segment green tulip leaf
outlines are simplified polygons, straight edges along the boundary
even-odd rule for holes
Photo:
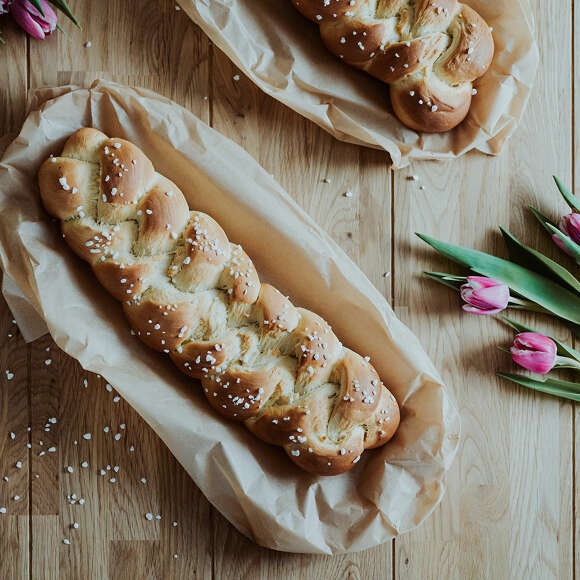
[[[498,372],[497,375],[503,378],[530,389],[534,390],[554,396],[569,399],[575,401],[580,401],[580,384],[551,378],[542,380],[532,378],[524,375]]]
[[[534,302],[559,317],[580,325],[580,297],[546,277],[524,267],[482,252],[442,242],[422,234],[416,234],[440,253],[454,261],[469,267],[481,275],[496,279],[506,284],[514,291],[523,297]]]
[[[508,252],[511,261],[536,272],[548,278],[574,292],[580,295],[580,283],[572,273],[556,262],[545,256],[541,253],[521,243],[509,232],[500,226],[500,229],[504,239]]]
[[[580,204],[577,198],[566,188],[564,186],[557,176],[552,176],[561,194],[566,202],[572,210],[580,211]]]
[[[557,354],[560,356],[570,357],[580,361],[580,352],[560,341],[552,336],[546,335],[553,340],[557,347]],[[539,333],[540,332],[519,322],[505,316],[500,315],[499,318],[507,325],[518,333],[529,332]]]
[[[541,224],[550,234],[551,232],[547,224],[557,227],[548,217],[544,215],[538,210],[531,206],[528,206],[528,208]]]
[[[31,0],[32,4],[39,10],[43,17],[45,16],[44,8],[43,7],[40,1],[41,0]]]
[[[438,272],[423,272],[424,276],[428,278],[432,279],[442,284],[455,290],[459,291],[461,285],[466,282],[466,278]]]
[[[80,26],[77,20],[72,13],[70,9],[66,0],[49,0],[54,6],[65,14],[76,26],[80,28]]]

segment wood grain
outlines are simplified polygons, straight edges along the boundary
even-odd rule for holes
[[[28,475],[29,468],[28,431],[30,409],[29,405],[28,348],[20,336],[7,308],[3,305],[0,311],[0,506],[8,511],[5,515],[0,513],[0,567],[0,578],[29,578],[29,553],[30,549]],[[0,48],[7,53],[0,58],[0,112],[0,131],[2,135],[16,132],[25,116],[27,83],[26,76],[26,39],[11,22],[3,22],[1,30],[6,46]]]
[[[455,469],[450,473],[448,493],[440,510],[417,532],[398,539],[396,569],[398,578],[464,578],[473,576],[491,578],[570,578],[572,574],[571,524],[572,518],[571,404],[533,394],[492,378],[489,370],[510,368],[509,360],[495,346],[509,343],[511,334],[493,320],[482,320],[460,314],[456,296],[415,278],[423,263],[431,270],[454,271],[454,266],[431,255],[421,257],[424,247],[412,240],[410,253],[418,259],[405,261],[413,230],[504,255],[500,234],[489,225],[502,224],[528,243],[551,253],[551,243],[524,213],[526,204],[538,205],[556,215],[562,210],[549,175],[553,172],[569,180],[571,164],[571,102],[563,103],[557,98],[571,85],[569,12],[560,7],[549,14],[550,26],[541,28],[538,39],[543,60],[533,99],[521,127],[502,156],[493,160],[472,154],[457,164],[442,164],[420,173],[426,189],[418,192],[415,182],[405,181],[404,174],[396,176],[395,189],[404,194],[397,198],[395,237],[396,242],[395,305],[408,308],[410,326],[416,330],[436,360],[444,360],[443,372],[457,400],[462,418],[462,441]],[[542,138],[541,161],[531,153],[541,134]],[[546,319],[529,320],[547,330]],[[438,192],[462,192],[451,199]],[[549,47],[560,46],[556,53]]]
[[[46,337],[26,346],[4,304],[0,309],[0,479],[0,505],[8,510],[0,519],[0,578],[124,579],[131,578],[365,579],[580,578],[578,551],[580,496],[576,458],[580,452],[579,414],[574,405],[530,393],[494,379],[491,369],[510,369],[509,361],[494,346],[509,342],[511,334],[495,322],[460,314],[457,297],[419,278],[421,270],[452,267],[413,238],[414,230],[488,251],[504,252],[494,224],[502,223],[523,239],[556,257],[557,252],[522,208],[530,202],[555,216],[566,211],[556,196],[549,175],[556,173],[568,182],[578,182],[580,122],[574,113],[579,89],[578,54],[572,30],[580,30],[580,15],[572,3],[531,3],[535,17],[546,24],[537,31],[543,63],[524,121],[500,158],[489,158],[474,154],[450,163],[418,163],[411,169],[393,173],[384,154],[339,142],[260,91],[237,69],[170,0],[108,0],[101,3],[70,1],[84,28],[79,30],[62,20],[63,31],[42,43],[26,39],[5,17],[0,22],[7,46],[0,48],[0,98],[0,135],[18,130],[24,116],[28,91],[43,85],[87,83],[98,77],[152,89],[178,102],[248,150],[353,258],[420,338],[448,383],[462,415],[462,441],[442,505],[421,528],[373,550],[337,557],[283,554],[258,547],[239,534],[205,499],[153,431],[97,376],[85,372]],[[529,322],[549,329],[545,319],[530,318]]]
[[[572,119],[573,123],[572,142],[572,180],[571,184],[577,193],[577,187],[580,182],[580,82],[578,75],[580,68],[580,42],[576,37],[575,33],[580,31],[580,11],[577,7],[577,3],[573,3],[572,8],[573,19],[572,46]],[[580,578],[580,559],[577,555],[580,548],[580,466],[577,462],[580,458],[580,405],[575,404],[572,420],[572,463],[574,467],[572,475],[573,493],[572,514],[573,518],[572,533],[572,552],[575,556],[573,573],[575,579]],[[578,349],[578,340],[575,345]]]

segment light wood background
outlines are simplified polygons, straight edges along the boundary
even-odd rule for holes
[[[24,117],[28,92],[39,86],[82,82],[98,76],[154,90],[180,103],[248,150],[340,244],[391,301],[400,317],[416,332],[448,382],[461,413],[463,430],[459,454],[449,475],[447,496],[431,518],[419,529],[378,548],[352,555],[323,557],[278,553],[257,547],[234,530],[207,502],[158,438],[123,401],[117,403],[100,378],[86,373],[47,338],[25,345],[5,305],[0,308],[0,502],[8,511],[0,517],[0,578],[134,579],[151,578],[371,579],[580,578],[579,531],[580,485],[575,457],[580,445],[576,405],[531,393],[497,380],[492,371],[511,368],[508,358],[494,347],[509,340],[509,334],[494,321],[461,314],[457,296],[418,277],[421,270],[448,267],[412,237],[415,230],[489,251],[503,251],[495,225],[501,223],[530,243],[552,252],[544,235],[522,209],[531,203],[554,215],[564,211],[551,182],[553,172],[571,185],[580,167],[580,121],[574,114],[580,81],[574,77],[574,29],[580,32],[580,13],[569,0],[531,2],[540,27],[541,70],[523,123],[498,159],[475,154],[455,162],[414,164],[412,170],[392,171],[384,154],[338,142],[306,120],[256,89],[243,75],[235,82],[236,69],[169,0],[70,1],[84,29],[80,32],[62,20],[66,34],[57,34],[45,42],[29,40],[3,17],[0,23],[7,45],[0,48],[0,134],[17,131]],[[115,485],[97,471],[106,464],[120,467]],[[71,506],[66,496],[75,493],[87,502]],[[92,440],[73,445],[85,431],[93,434]],[[145,512],[163,515],[161,520],[145,521]],[[123,432],[122,441],[115,444],[112,433]],[[350,200],[341,195],[349,189],[355,194]],[[411,172],[419,176],[419,182],[407,180]],[[54,445],[57,452],[38,455]]]

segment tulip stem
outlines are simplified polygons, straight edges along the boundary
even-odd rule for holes
[[[540,313],[553,315],[552,312],[533,302],[529,300],[524,299],[515,297],[510,295],[508,306],[513,308],[527,310]]]
[[[568,368],[580,371],[580,362],[572,358],[560,356],[556,356],[554,367],[563,368]]]

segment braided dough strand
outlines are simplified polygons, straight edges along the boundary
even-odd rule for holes
[[[62,237],[78,256],[90,264],[99,281],[113,297],[120,301],[133,332],[150,348],[168,354],[181,371],[200,381],[208,402],[221,416],[242,422],[265,442],[282,446],[293,462],[313,474],[334,475],[351,469],[365,449],[383,445],[391,438],[399,425],[399,407],[367,360],[343,346],[323,319],[309,311],[296,307],[274,287],[261,283],[251,260],[240,246],[230,242],[219,224],[203,212],[191,211],[181,191],[170,181],[156,172],[148,158],[134,145],[122,139],[111,139],[95,129],[84,128],[70,136],[60,157],[46,159],[38,174],[42,202],[50,215],[61,220]]]
[[[418,131],[429,132],[447,131],[460,123],[468,113],[474,89],[472,83],[486,72],[493,58],[494,44],[490,29],[481,16],[468,6],[455,0],[292,0],[295,7],[306,17],[319,25],[322,38],[328,49],[345,62],[364,71],[390,85],[391,102],[395,113],[404,124]]]

